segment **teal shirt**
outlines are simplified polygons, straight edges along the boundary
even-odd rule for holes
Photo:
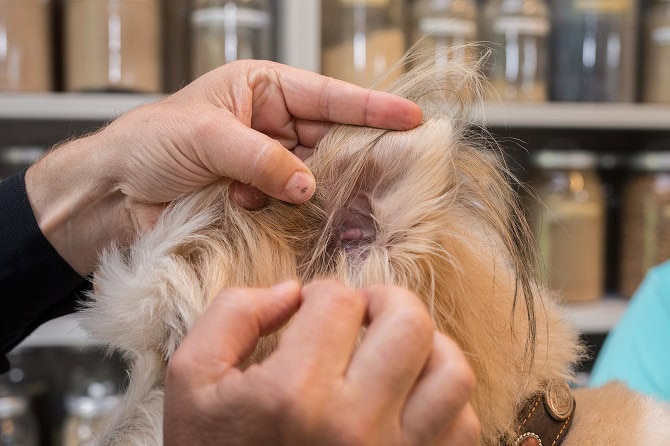
[[[630,303],[622,318],[607,338],[592,372],[590,386],[598,386],[613,380],[621,380],[635,390],[670,402],[670,261],[650,270],[650,271]]]

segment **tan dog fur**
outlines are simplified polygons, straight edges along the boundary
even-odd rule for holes
[[[228,197],[226,180],[176,202],[161,218],[154,229],[138,239],[130,250],[113,249],[105,254],[95,278],[95,292],[84,314],[85,327],[97,338],[124,353],[132,365],[128,395],[99,439],[101,444],[162,444],[162,380],[167,361],[211,300],[225,286],[269,286],[288,279],[334,278],[355,287],[381,283],[408,287],[424,300],[437,328],[456,340],[468,357],[478,380],[472,403],[482,423],[481,445],[499,445],[501,437],[511,438],[518,405],[550,379],[570,379],[572,367],[582,354],[576,331],[565,322],[561,309],[535,281],[533,243],[504,166],[495,151],[484,147],[481,137],[472,132],[468,108],[478,102],[479,80],[477,61],[462,65],[437,66],[428,61],[401,78],[392,91],[418,103],[424,110],[425,123],[413,131],[397,132],[346,126],[333,127],[309,162],[317,181],[317,195],[305,205],[295,206],[276,201],[258,211],[240,209]],[[577,414],[565,445],[627,445],[670,444],[670,410],[648,398],[640,397],[621,385],[577,392]],[[275,346],[276,336],[262,341],[253,360],[260,360]],[[363,231],[363,240],[340,240],[343,233],[352,228]]]

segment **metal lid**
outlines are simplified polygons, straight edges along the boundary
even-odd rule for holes
[[[542,150],[533,155],[533,161],[534,165],[544,169],[593,169],[597,167],[598,161],[597,155],[592,152],[577,150]]]
[[[10,418],[20,416],[25,414],[28,410],[28,401],[25,397],[17,396],[4,396],[0,398],[0,419],[6,418]]]
[[[94,418],[105,414],[117,407],[121,401],[119,396],[94,397],[86,396],[70,396],[66,398],[65,405],[68,413],[83,418]]]
[[[670,152],[643,152],[632,157],[631,160],[630,165],[633,170],[642,171],[653,171],[657,172],[666,171],[670,171]]]

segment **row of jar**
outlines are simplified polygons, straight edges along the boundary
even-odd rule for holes
[[[444,48],[479,40],[489,41],[492,52],[488,69],[495,97],[514,100],[633,101],[636,95],[636,58],[639,6],[636,0],[551,0],[549,7],[544,0],[486,0],[480,9],[474,0],[322,0],[322,73],[368,87],[402,57],[409,44],[428,36],[419,44],[426,51],[441,58],[459,55]],[[63,89],[70,91],[134,91],[145,92],[172,91],[214,67],[240,58],[273,59],[275,12],[284,2],[267,0],[0,0],[0,90],[45,91],[53,89],[54,55],[63,53]],[[643,92],[645,102],[670,102],[670,2],[655,0],[646,15]],[[50,30],[62,28],[62,45],[56,48],[57,36]]]
[[[54,67],[62,63],[62,88],[67,91],[98,91],[155,92],[176,90],[192,79],[228,61],[247,58],[272,59],[272,36],[273,16],[270,0],[227,1],[223,0],[0,0],[0,91],[50,91],[54,89],[54,79],[61,76]]]
[[[618,252],[617,271],[612,272],[616,278],[616,293],[628,298],[634,294],[650,268],[670,259],[670,152],[643,152],[628,158],[623,178],[615,178],[614,182],[623,182],[622,193],[614,199],[620,204],[615,212],[608,208],[608,195],[612,192],[611,183],[607,193],[598,171],[602,158],[590,151],[540,151],[532,158],[536,173],[531,183],[539,199],[531,199],[528,219],[535,232],[540,250],[543,275],[548,285],[567,301],[579,302],[596,300],[604,295],[606,260],[606,229],[619,226],[616,236],[608,238],[619,245],[609,253]],[[615,220],[619,225],[607,225],[607,218]]]
[[[45,347],[20,348],[9,354],[10,371],[0,377],[0,446],[78,446],[84,444],[92,444],[95,434],[102,426],[105,416],[120,404],[125,377],[125,365],[118,355],[109,356],[96,347],[68,347],[53,346]],[[53,368],[44,366],[53,363]]]
[[[670,1],[652,0],[640,21],[640,2],[633,0],[477,0],[414,0],[407,5],[404,0],[324,0],[323,43],[323,70],[325,74],[368,86],[404,53],[402,32],[407,20],[401,12],[411,4],[411,27],[409,43],[420,41],[419,48],[442,59],[458,56],[457,52],[447,51],[448,46],[483,41],[491,53],[487,67],[493,99],[532,101],[605,101],[628,102],[636,99],[638,63],[645,61],[641,83],[643,100],[647,102],[670,102]],[[644,58],[638,58],[638,34],[643,34]]]

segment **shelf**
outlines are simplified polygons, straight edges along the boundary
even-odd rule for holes
[[[608,297],[593,303],[566,305],[568,320],[583,333],[592,334],[607,333],[617,322],[625,310],[628,301],[621,298]],[[97,344],[88,337],[85,331],[79,327],[76,315],[69,315],[47,322],[41,326],[20,344],[17,348],[65,346],[79,347],[92,346]]]
[[[565,305],[567,320],[580,331],[585,334],[603,334],[609,332],[617,323],[625,311],[629,300],[618,297],[609,297],[609,296],[594,302],[584,303],[579,304],[575,303]]]
[[[665,106],[642,104],[605,104],[583,103],[557,103],[535,104],[505,103],[507,104],[486,104],[478,115],[478,120],[489,127],[522,128],[565,129],[613,130],[670,130],[670,107]]]
[[[80,347],[93,346],[97,344],[87,336],[89,335],[83,329],[79,327],[77,315],[67,315],[47,322],[39,327],[30,335],[19,344],[15,349],[29,348],[34,347],[52,347],[59,346]]]
[[[119,94],[113,93],[104,94],[50,93],[39,94],[28,93],[24,94],[0,94],[0,120],[42,120],[73,121],[108,121],[137,106],[159,99],[163,96],[157,95]]]
[[[644,104],[612,104],[566,103],[530,104],[508,103],[506,104],[486,104],[476,115],[476,121],[489,127],[522,128],[616,130],[670,130],[670,107]],[[162,95],[106,94],[55,93],[51,94],[0,94],[0,120],[108,121],[137,106],[160,99]]]

